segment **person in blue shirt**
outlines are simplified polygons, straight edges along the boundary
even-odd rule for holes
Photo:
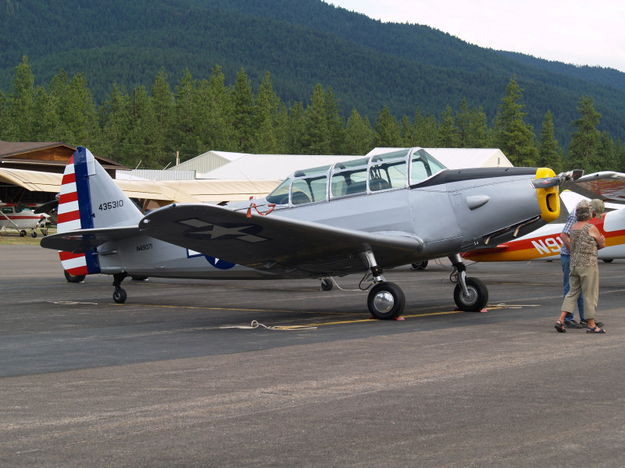
[[[567,246],[570,240],[570,232],[571,226],[577,222],[576,214],[576,210],[572,210],[569,215],[561,235],[563,242],[560,254],[561,262],[561,266],[563,274],[563,296],[566,296],[570,288],[569,278],[570,274],[570,252]],[[584,315],[584,306],[583,295],[580,294],[577,301],[577,306],[580,322],[574,321],[574,313],[568,312],[565,318],[565,326],[568,328],[585,328],[587,321]],[[594,198],[591,202],[591,217],[601,216],[605,212],[604,201]]]

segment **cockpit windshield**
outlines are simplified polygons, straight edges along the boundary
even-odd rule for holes
[[[411,159],[410,184],[416,184],[428,178],[445,169],[446,167],[423,149],[418,150],[413,152]]]
[[[382,154],[378,154],[345,162],[338,162],[332,165],[297,171],[282,183],[267,196],[267,202],[282,205],[294,206],[320,202],[364,193],[371,193],[402,188],[418,183],[447,168],[424,150],[407,148]]]
[[[296,171],[293,176],[282,183],[267,196],[268,203],[287,204],[297,205],[322,201],[327,201],[327,187],[328,173],[330,169],[330,165],[320,167]]]

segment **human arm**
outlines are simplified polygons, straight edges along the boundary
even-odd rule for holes
[[[570,235],[566,232],[562,232],[560,236],[562,241],[566,247],[566,248],[570,250],[571,247],[570,242]]]
[[[601,249],[605,247],[605,238],[597,228],[596,226],[592,225],[590,229],[590,235],[594,237],[596,241],[598,250],[599,249]]]
[[[571,228],[577,221],[574,210],[568,217],[561,234],[561,238],[563,242],[566,249],[570,250],[571,245],[570,244],[570,232]]]

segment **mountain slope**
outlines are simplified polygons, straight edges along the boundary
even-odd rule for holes
[[[306,100],[316,82],[333,88],[345,112],[354,107],[373,118],[383,105],[389,106],[396,115],[412,115],[417,108],[427,113],[440,113],[447,104],[456,107],[463,97],[473,105],[482,105],[490,118],[494,116],[508,80],[515,74],[524,91],[529,121],[538,126],[546,110],[553,110],[560,134],[569,132],[569,125],[577,116],[576,106],[581,95],[591,95],[602,117],[602,128],[625,139],[625,74],[612,70],[586,67],[578,68],[521,55],[482,49],[425,26],[383,23],[316,0],[139,0],[132,1],[110,0],[104,4],[82,0],[55,0],[48,2],[33,0],[0,0],[0,89],[8,89],[13,69],[23,55],[27,55],[39,82],[45,82],[61,68],[71,73],[84,72],[95,95],[102,100],[115,82],[131,87],[141,84],[150,85],[159,68],[165,68],[174,82],[187,67],[197,79],[207,76],[214,64],[221,64],[229,79],[243,66],[256,84],[265,71],[270,71],[275,88],[285,101]]]

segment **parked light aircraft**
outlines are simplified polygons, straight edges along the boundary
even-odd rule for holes
[[[35,207],[31,207],[13,203],[0,203],[0,230],[4,230],[8,229],[17,231],[21,237],[26,236],[29,230],[32,237],[37,237],[37,229],[39,229],[43,235],[47,235],[47,223],[50,215],[34,212]]]
[[[65,170],[58,207],[58,233],[41,239],[42,247],[60,250],[64,269],[72,274],[104,273],[114,275],[114,301],[125,302],[127,295],[121,284],[127,275],[196,278],[320,278],[361,272],[373,278],[367,302],[371,315],[381,319],[395,318],[402,313],[406,301],[399,286],[384,279],[383,269],[448,256],[459,275],[453,298],[460,310],[481,310],[488,301],[488,290],[482,281],[467,276],[459,253],[478,247],[504,242],[529,232],[557,218],[560,210],[558,191],[562,178],[546,168],[488,168],[449,170],[421,148],[410,148],[296,172],[260,201],[222,206],[203,204],[175,204],[155,210],[144,216],[114,183],[87,149],[79,147]]]
[[[622,204],[625,200],[625,174],[621,173],[604,171],[587,175],[579,178],[573,182],[567,182],[566,186],[571,192],[567,190],[561,194],[564,203],[569,211],[574,210],[580,199],[600,198],[613,203],[607,205],[618,208],[606,213],[601,218],[593,218],[590,222],[595,225],[605,237],[607,246],[598,251],[598,258],[608,262],[620,258],[625,258],[625,210]],[[560,236],[565,223],[550,223],[522,237],[500,244],[494,247],[466,252],[462,255],[465,259],[480,262],[547,260],[558,259],[563,241]]]

